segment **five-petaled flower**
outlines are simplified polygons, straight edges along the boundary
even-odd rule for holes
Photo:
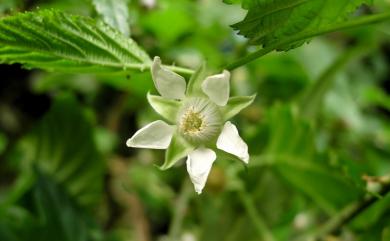
[[[183,77],[162,66],[160,58],[155,56],[151,69],[152,76],[156,89],[162,96],[151,95],[149,92],[147,98],[154,110],[164,118],[168,123],[161,120],[154,121],[136,132],[126,143],[128,147],[159,149],[167,149],[164,164],[159,168],[167,169],[183,158],[187,156],[186,164],[188,173],[197,193],[200,194],[205,185],[213,163],[217,157],[224,158],[238,159],[247,164],[249,160],[248,147],[239,135],[236,126],[227,120],[231,118],[253,102],[255,96],[239,96],[229,98],[230,86],[230,73],[226,70],[220,74],[204,77],[204,65],[194,73],[189,81],[188,85]]]

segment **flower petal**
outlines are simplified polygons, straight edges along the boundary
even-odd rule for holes
[[[154,59],[151,70],[153,80],[156,88],[161,95],[163,97],[171,99],[182,99],[185,97],[186,83],[185,79],[181,76],[163,67],[162,67],[160,58],[156,56]]]
[[[207,77],[202,84],[202,89],[207,96],[214,102],[219,106],[223,106],[227,104],[229,98],[230,86],[229,80],[230,78],[230,74],[228,71],[224,70],[222,74],[215,75]]]
[[[159,120],[151,123],[139,130],[129,139],[127,140],[126,144],[128,147],[141,148],[160,149],[164,149],[168,148],[175,130],[175,127],[167,124],[163,121]]]
[[[218,138],[217,143],[217,148],[227,152],[234,155],[238,157],[247,164],[249,160],[248,146],[247,145],[242,139],[239,135],[238,131],[235,125],[228,121],[229,122],[226,122],[220,135]]]
[[[188,172],[191,180],[194,185],[195,191],[200,195],[205,185],[210,171],[213,163],[216,159],[216,155],[214,151],[210,149],[201,147],[195,150],[189,154],[186,163]]]

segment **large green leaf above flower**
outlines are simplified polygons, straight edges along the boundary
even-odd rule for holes
[[[111,27],[103,23],[87,17],[77,16],[66,14],[58,11],[46,10],[41,11],[22,13],[0,19],[0,63],[20,63],[29,68],[39,68],[51,71],[78,72],[100,72],[121,71],[130,69],[137,70],[142,70],[147,69],[151,63],[149,56],[132,40]]]
[[[372,0],[271,0],[242,0],[242,7],[249,10],[244,20],[234,25],[233,28],[239,31],[240,34],[248,38],[252,44],[257,44],[267,46],[281,40],[292,36],[302,32],[310,31],[346,20],[359,6],[365,3],[368,4],[372,3]],[[280,48],[284,50],[297,46],[304,42],[301,42]]]
[[[127,146],[136,148],[167,149],[164,163],[160,169],[168,169],[187,155],[187,170],[194,185],[196,192],[200,194],[205,185],[213,163],[217,158],[217,152],[221,157],[239,160],[247,164],[249,160],[248,146],[241,138],[235,125],[228,120],[253,102],[255,96],[233,97],[229,99],[230,85],[230,72],[224,71],[220,74],[205,77],[204,65],[193,75],[188,84],[183,77],[163,67],[160,58],[155,57],[151,70],[154,83],[161,96],[148,95],[148,100],[153,109],[168,121],[157,120],[147,125],[138,131],[126,142]]]

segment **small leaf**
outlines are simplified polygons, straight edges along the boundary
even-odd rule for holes
[[[169,147],[168,148],[165,154],[165,160],[163,164],[159,169],[164,170],[168,169],[178,162],[181,159],[188,155],[194,148],[194,147],[178,134],[175,134],[173,137]]]
[[[29,68],[39,68],[51,71],[76,72],[120,72],[129,69],[142,71],[150,67],[151,63],[150,57],[131,39],[105,24],[86,17],[70,15],[58,11],[46,10],[22,13],[0,19],[0,63],[20,63]]]
[[[101,16],[105,23],[118,30],[126,36],[130,36],[129,21],[129,15],[127,3],[127,0],[92,0],[93,4],[98,14]]]
[[[172,123],[176,123],[177,115],[178,112],[182,102],[171,99],[167,99],[160,96],[154,95],[149,94],[148,92],[147,97],[149,103],[156,112],[163,117],[168,121]]]
[[[228,102],[226,106],[220,108],[222,113],[223,117],[224,120],[228,120],[235,116],[236,115],[242,110],[252,104],[256,96],[256,93],[255,95],[249,96],[238,96],[229,98]]]
[[[206,77],[206,64],[204,63],[203,62],[191,77],[188,83],[186,93],[187,96],[205,96],[205,95],[202,90],[201,85],[204,80]]]

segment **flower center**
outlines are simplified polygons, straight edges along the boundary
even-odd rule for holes
[[[195,133],[201,131],[202,129],[202,123],[204,122],[202,117],[199,112],[194,112],[193,110],[189,110],[183,115],[182,120],[181,127],[183,132],[187,134]]]
[[[215,104],[204,98],[190,98],[185,101],[179,113],[178,118],[178,125],[180,133],[189,141],[196,144],[199,144],[203,142],[211,141],[220,132],[222,125],[222,117],[218,108]]]

